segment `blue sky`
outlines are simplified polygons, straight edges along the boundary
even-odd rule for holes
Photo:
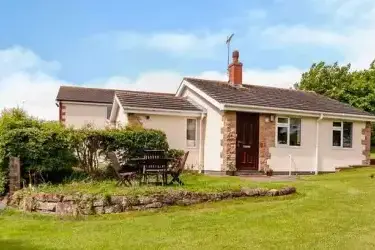
[[[105,1],[71,0],[61,1],[35,0],[31,1],[15,0],[10,1],[0,0],[0,91],[0,108],[23,104],[29,112],[40,117],[56,118],[56,111],[53,103],[59,84],[122,88],[173,92],[184,75],[221,79],[225,78],[226,58],[225,36],[235,32],[232,47],[240,50],[240,58],[244,65],[244,80],[250,83],[286,87],[291,86],[312,63],[323,60],[330,62],[352,63],[357,68],[366,67],[375,56],[375,3],[371,0],[249,0],[225,1],[221,0],[191,1],[143,1],[123,1],[117,0]]]

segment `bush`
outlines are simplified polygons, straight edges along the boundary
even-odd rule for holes
[[[172,163],[173,164],[177,162],[184,154],[185,152],[183,150],[175,149],[169,149],[167,153],[167,157],[172,158],[174,159]]]
[[[64,127],[56,122],[49,122],[38,120],[29,116],[23,111],[19,109],[4,110],[0,117],[0,169],[6,173],[8,170],[8,160],[10,156],[16,156],[20,157],[21,165],[21,171],[25,179],[32,183],[47,182],[57,183],[62,181],[67,178],[74,178],[72,167],[77,165],[86,173],[93,177],[105,175],[106,171],[99,168],[99,157],[104,158],[107,151],[115,151],[120,157],[119,159],[121,163],[126,163],[130,158],[139,157],[143,154],[144,149],[159,149],[167,151],[168,147],[166,135],[161,131],[149,129],[135,128],[128,127],[119,129],[99,130],[88,127],[76,130]]]
[[[144,129],[124,128],[118,129],[98,130],[87,127],[79,130],[70,130],[71,143],[79,162],[79,167],[84,171],[94,177],[98,177],[98,173],[100,175],[104,172],[99,169],[99,157],[105,157],[105,152],[114,151],[118,154],[120,163],[124,163],[128,162],[130,158],[138,157],[142,156],[144,149],[153,149],[168,150],[168,145],[165,133],[157,130]]]
[[[6,190],[7,184],[7,180],[6,173],[4,171],[0,171],[0,195],[4,194]]]
[[[5,110],[0,118],[0,164],[2,170],[7,172],[8,168],[8,160],[10,156],[16,156],[20,157],[21,165],[21,172],[24,178],[30,182],[50,181],[50,177],[59,173],[71,171],[71,167],[76,161],[68,136],[67,130],[57,122],[44,122],[28,116],[22,111],[16,109],[12,110]]]
[[[169,147],[167,141],[165,133],[159,130],[147,129],[141,129],[139,128],[135,129],[129,128],[124,129],[108,130],[104,132],[105,136],[104,149],[106,151],[115,151],[119,154],[121,162],[126,163],[130,158],[141,157],[143,154],[145,149],[153,150],[154,149],[167,151]]]

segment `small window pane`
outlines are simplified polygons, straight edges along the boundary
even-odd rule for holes
[[[290,121],[290,137],[289,144],[292,146],[300,146],[301,144],[301,119],[293,118],[291,118]]]
[[[111,114],[112,106],[108,106],[107,109],[107,119],[109,119]]]
[[[352,146],[352,123],[348,122],[344,122],[343,125],[343,147],[346,148],[351,148]]]
[[[287,125],[288,121],[288,118],[278,118],[278,123],[286,123]]]
[[[278,130],[277,132],[278,144],[287,144],[287,140],[288,136],[287,134],[288,128],[286,127],[278,127],[277,130]]]
[[[340,147],[341,145],[341,131],[333,130],[333,146],[335,146]]]
[[[195,147],[196,145],[196,120],[194,119],[187,119],[187,146],[190,147]]]
[[[340,127],[341,128],[342,123],[340,122],[333,122],[333,127]]]

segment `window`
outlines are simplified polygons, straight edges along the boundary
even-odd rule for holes
[[[301,119],[297,118],[290,118],[278,117],[277,122],[277,142],[279,145],[300,146],[301,144]]]
[[[332,144],[335,147],[351,148],[352,146],[352,127],[353,127],[351,122],[333,122]]]
[[[195,119],[187,119],[187,128],[186,132],[187,138],[187,147],[196,147],[196,143],[197,125],[197,120]]]
[[[107,106],[107,119],[109,119],[111,114],[112,106]]]

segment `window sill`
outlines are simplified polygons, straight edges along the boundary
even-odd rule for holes
[[[355,149],[353,147],[349,148],[340,147],[334,146],[332,146],[332,150],[339,150],[350,151]]]
[[[304,147],[300,146],[293,146],[282,144],[276,144],[276,148],[281,148],[296,149],[301,149]]]

